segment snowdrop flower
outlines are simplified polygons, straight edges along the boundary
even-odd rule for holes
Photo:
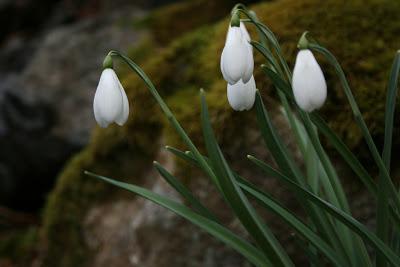
[[[100,79],[95,95],[93,104],[94,114],[95,118],[97,122],[101,127],[106,128],[109,124],[114,122],[121,126],[126,122],[128,117],[129,111],[129,105],[127,97],[125,92],[115,72],[112,68],[105,68],[102,73]]]
[[[230,25],[228,31],[225,45],[221,55],[221,59],[220,64],[222,74],[224,78],[229,84],[233,85],[242,80],[245,84],[250,80],[253,73],[254,63],[252,48],[249,43],[250,37],[243,23],[241,22],[234,26]]]
[[[232,85],[228,83],[227,88],[227,95],[228,101],[232,108],[237,111],[250,110],[253,106],[255,101],[256,87],[255,81],[253,75],[252,75],[250,79],[247,83],[243,83],[242,80],[238,81],[236,84]]]
[[[296,103],[298,104],[300,108],[307,112],[311,112],[316,109],[320,108],[324,103],[326,99],[327,95],[327,87],[325,79],[323,73],[312,52],[308,49],[303,49],[298,52],[295,65],[293,72],[292,83],[293,92]]]

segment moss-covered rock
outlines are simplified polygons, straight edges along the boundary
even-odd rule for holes
[[[128,122],[123,128],[95,129],[91,144],[69,162],[59,177],[56,188],[50,195],[43,217],[42,239],[47,249],[44,259],[45,266],[81,266],[89,255],[82,238],[81,222],[88,208],[98,201],[106,201],[116,196],[112,194],[116,190],[81,174],[85,169],[139,183],[142,169],[149,166],[159,144],[155,141],[163,134],[167,144],[183,147],[179,139],[161,115],[160,110],[142,82],[134,75],[124,71],[123,83],[133,108]],[[282,49],[292,65],[296,52],[296,43],[302,32],[307,30],[334,53],[342,64],[367,122],[378,141],[383,137],[383,117],[386,81],[393,56],[400,43],[400,26],[398,22],[400,2],[388,0],[351,1],[327,0],[322,4],[320,0],[283,0],[256,5],[254,9],[258,15],[277,35],[282,45]],[[148,56],[140,59],[145,70],[191,137],[197,145],[202,146],[199,111],[198,88],[205,88],[213,122],[219,139],[230,155],[240,152],[242,139],[235,133],[244,127],[252,127],[253,112],[234,113],[226,101],[226,84],[222,79],[219,69],[219,56],[224,43],[227,25],[226,20],[218,24],[206,26],[188,34],[172,42],[165,48],[154,46]],[[320,59],[328,81],[329,99],[322,111],[330,124],[352,148],[360,147],[361,137],[354,124],[342,90],[331,67],[326,65],[324,60]],[[256,83],[265,96],[274,94],[268,81],[256,68]],[[257,63],[262,63],[261,57],[257,55]],[[182,31],[179,27],[168,32]],[[196,16],[207,16],[206,11]],[[399,125],[399,116],[397,116],[395,125]],[[399,146],[400,139],[396,139],[394,143]],[[395,133],[399,133],[399,127],[395,127]],[[166,21],[160,25],[171,25]],[[132,50],[132,56],[139,51]]]
[[[27,266],[31,260],[34,254],[38,236],[38,229],[34,226],[26,228],[9,229],[4,232],[4,228],[0,237],[0,266],[8,266],[15,262],[18,262],[19,266]],[[11,260],[12,263],[8,264]]]
[[[155,41],[162,44],[166,44],[188,32],[198,27],[214,23],[221,18],[226,16],[237,2],[238,1],[232,0],[213,1],[205,0],[194,0],[190,1],[182,1],[168,6],[151,13],[148,17],[141,21],[140,25],[149,27],[153,34]],[[240,3],[248,4],[260,1],[258,0],[245,0]]]

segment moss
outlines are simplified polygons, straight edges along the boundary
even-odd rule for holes
[[[165,137],[165,143],[184,148],[180,140],[161,115],[160,110],[141,81],[133,74],[124,71],[121,76],[133,108],[128,122],[123,128],[115,127],[95,131],[90,144],[67,164],[64,171],[59,176],[56,188],[50,195],[43,217],[42,239],[47,246],[46,266],[81,266],[89,253],[83,242],[82,231],[82,221],[87,210],[98,201],[106,201],[116,196],[110,193],[118,191],[81,174],[85,169],[139,183],[142,169],[148,167],[158,148],[157,140],[162,132]],[[352,1],[326,0],[323,5],[319,0],[283,0],[254,6],[254,10],[276,34],[281,42],[284,53],[292,65],[295,57],[297,41],[303,31],[308,30],[324,45],[331,49],[341,63],[348,77],[361,109],[376,139],[381,140],[383,133],[383,115],[386,81],[393,56],[400,41],[398,17],[400,2],[387,0]],[[202,138],[198,92],[199,87],[205,89],[213,123],[218,138],[224,149],[238,151],[243,141],[238,135],[245,127],[254,128],[254,112],[233,112],[226,100],[226,84],[222,79],[219,69],[219,56],[223,46],[227,24],[226,20],[215,25],[209,25],[185,35],[173,41],[165,48],[153,44],[142,58],[138,58],[142,50],[146,51],[146,44],[130,52],[141,61],[145,71],[157,87],[196,145],[202,147]],[[332,127],[339,133],[352,148],[358,148],[361,143],[361,136],[354,125],[345,97],[332,68],[319,58],[327,77],[329,89],[329,99],[322,111]],[[159,10],[157,23],[151,24],[155,31],[147,42],[167,42],[188,29],[181,30],[182,21],[186,21],[187,3],[180,7],[174,6],[170,8],[172,15],[166,16]],[[265,96],[273,94],[273,89],[257,67],[255,74],[257,84]],[[207,22],[207,19],[186,23],[189,28]],[[397,110],[395,134],[399,132],[399,115]],[[259,54],[256,59],[257,64],[263,62]],[[400,138],[393,143],[398,146]],[[203,11],[200,16],[207,16]]]
[[[43,227],[41,232],[42,240],[47,249],[44,266],[82,266],[90,253],[85,246],[82,233],[82,222],[87,210],[97,202],[116,197],[115,189],[82,174],[84,170],[88,170],[105,175],[140,183],[141,171],[145,168],[151,167],[151,162],[158,147],[157,140],[163,124],[159,108],[143,83],[137,76],[131,73],[127,75],[120,75],[132,107],[129,119],[124,127],[113,126],[106,129],[96,129],[92,136],[90,144],[70,161],[60,175],[56,186],[49,196],[43,215]],[[193,62],[200,47],[205,46],[205,32],[201,30],[183,38],[178,42],[172,43],[170,47],[160,52],[160,56],[148,60],[144,67],[154,83],[161,88],[160,93],[166,97],[194,80],[193,73],[189,71],[185,74],[184,69],[189,69],[189,64]],[[176,73],[184,73],[179,78]],[[176,79],[172,79],[175,75]]]
[[[400,1],[376,0],[364,1],[358,0],[350,1],[343,5],[338,1],[330,0],[321,5],[319,1],[310,0],[308,1],[281,1],[270,4],[268,8],[261,8],[258,13],[278,36],[283,45],[283,50],[289,58],[294,59],[296,41],[304,30],[309,30],[318,40],[322,44],[332,51],[341,64],[348,78],[354,94],[366,121],[377,141],[382,139],[384,129],[383,124],[386,85],[392,61],[395,53],[399,47],[400,38],[399,34],[400,28],[396,19],[397,13],[400,9]],[[328,81],[329,95],[327,104],[322,110],[333,129],[340,134],[352,149],[360,147],[362,137],[355,125],[343,91],[331,66],[326,65],[324,60],[320,60]],[[395,125],[399,125],[399,115],[396,120]],[[400,138],[395,143],[399,146]]]
[[[232,0],[217,1],[201,0],[194,0],[190,1],[184,1],[173,4],[155,11],[148,16],[142,24],[148,25],[152,31],[156,41],[162,44],[166,44],[175,39],[192,30],[204,25],[213,23],[229,14],[236,1]],[[245,4],[256,1],[241,1]]]
[[[10,231],[3,231],[0,240],[0,259],[5,258],[14,262],[18,262],[19,266],[29,265],[28,264],[34,252],[35,245],[37,241],[37,227],[31,226],[31,227],[19,229],[14,229]]]

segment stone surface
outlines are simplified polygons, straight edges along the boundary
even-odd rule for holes
[[[0,66],[0,146],[0,205],[5,205],[16,209],[35,210],[43,205],[46,193],[53,185],[55,176],[69,157],[88,142],[91,130],[95,125],[92,112],[92,101],[99,77],[104,56],[112,48],[124,50],[142,38],[144,33],[132,27],[133,21],[142,17],[146,13],[132,6],[125,9],[110,8],[108,12],[100,12],[69,24],[62,24],[53,21],[53,26],[46,27],[34,38],[28,39],[20,34],[10,38],[4,43],[0,58],[10,63]],[[53,17],[60,17],[54,21],[62,21],[66,14],[58,10]],[[66,3],[61,3],[58,8],[62,7]]]

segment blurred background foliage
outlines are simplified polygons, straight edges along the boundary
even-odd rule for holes
[[[291,208],[298,208],[278,184],[263,179],[245,163],[245,155],[253,152],[261,158],[270,159],[256,127],[253,112],[233,112],[226,101],[226,87],[219,70],[219,59],[225,39],[229,13],[235,1],[194,0],[190,1],[111,1],[103,0],[67,1],[24,1],[5,1],[0,4],[2,27],[0,33],[1,57],[0,74],[0,266],[248,266],[240,256],[181,220],[125,193],[83,175],[83,169],[146,186],[165,194],[173,194],[152,170],[152,161],[156,159],[164,163],[189,186],[230,226],[238,232],[242,231],[201,174],[161,151],[166,144],[184,148],[142,82],[122,64],[116,63],[117,72],[126,90],[132,107],[128,123],[123,127],[96,128],[92,112],[92,99],[101,70],[101,61],[109,49],[123,50],[144,69],[195,143],[202,148],[202,137],[199,120],[198,88],[205,89],[216,134],[228,158],[239,172],[255,179],[286,201]],[[388,0],[325,0],[274,0],[268,1],[245,1],[276,34],[292,67],[294,62],[297,41],[304,29],[310,31],[314,37],[336,55],[347,75],[355,96],[378,145],[382,143],[385,92],[390,65],[400,43],[400,2]],[[331,67],[321,60],[321,64],[328,82],[329,99],[321,111],[330,125],[360,157],[367,166],[371,165],[360,133],[354,123],[343,93]],[[341,176],[360,219],[371,224],[370,214],[374,212],[365,193],[352,178],[352,174],[343,166]],[[275,91],[257,67],[255,73],[257,86],[263,94],[287,144],[296,153],[290,134],[275,101]],[[290,235],[272,215],[265,214],[266,221],[271,224],[301,267],[303,260]],[[394,166],[398,159],[400,120],[397,108],[394,131]],[[264,62],[256,52],[256,66]],[[393,172],[398,179],[400,168],[393,166]],[[339,167],[342,163],[332,153],[334,160]],[[250,27],[250,34],[256,39],[256,31]],[[178,252],[188,256],[183,259],[177,256]],[[377,171],[372,167],[368,167],[373,174]]]

